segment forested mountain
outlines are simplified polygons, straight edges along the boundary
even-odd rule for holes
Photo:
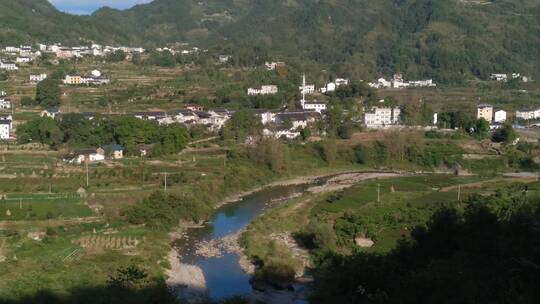
[[[17,38],[21,40],[63,40],[92,39],[96,41],[151,45],[160,45],[167,42],[191,42],[211,48],[219,48],[238,57],[255,56],[264,60],[271,56],[292,57],[319,64],[342,74],[349,73],[359,77],[386,75],[400,71],[411,77],[429,76],[444,82],[457,82],[464,78],[485,78],[492,72],[518,72],[534,76],[540,65],[540,1],[533,0],[343,0],[158,0],[123,11],[106,8],[98,10],[91,16],[72,16],[59,13],[45,0],[26,0],[22,1],[0,0],[0,43]]]

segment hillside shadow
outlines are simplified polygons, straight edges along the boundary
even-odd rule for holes
[[[457,208],[445,208],[434,214],[426,226],[420,226],[414,229],[410,239],[402,239],[396,249],[386,254],[367,253],[359,250],[354,255],[346,256],[330,253],[322,258],[324,262],[316,270],[318,279],[312,303],[437,303],[441,304],[484,303],[540,303],[540,238],[540,208],[538,199],[533,203],[523,202],[521,198],[502,198],[494,195],[486,198],[477,196],[471,199],[464,210]]]
[[[98,287],[78,288],[71,290],[67,295],[63,295],[47,290],[43,290],[31,295],[25,296],[15,300],[0,299],[0,304],[117,304],[170,304],[177,303],[174,298],[163,285],[156,285],[139,289],[133,289],[114,287],[110,286]]]

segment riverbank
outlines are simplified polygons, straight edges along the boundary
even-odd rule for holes
[[[271,187],[288,186],[306,184],[314,183],[318,180],[334,176],[362,174],[404,174],[397,171],[390,171],[356,170],[337,170],[334,171],[313,175],[302,176],[286,179],[276,181],[262,186],[256,187],[250,190],[236,193],[227,197],[216,205],[216,209],[227,204],[241,200],[244,197]],[[326,188],[330,189],[331,185],[324,185],[322,189]]]

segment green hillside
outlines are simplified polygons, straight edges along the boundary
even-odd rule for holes
[[[106,8],[97,11],[91,16],[72,16],[58,12],[45,0],[28,0],[20,1],[0,0],[0,43],[17,40],[72,41],[90,39],[101,42],[139,44],[150,46],[171,42],[191,42],[242,57],[255,55],[260,61],[274,56],[314,63],[341,75],[367,78],[402,71],[408,78],[432,77],[441,82],[458,83],[464,79],[485,78],[492,72],[515,73],[537,76],[540,64],[540,2],[532,0],[494,0],[490,1],[444,0],[237,0],[158,0],[123,11]]]

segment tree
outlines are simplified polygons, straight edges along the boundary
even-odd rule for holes
[[[105,59],[109,62],[120,62],[125,60],[126,58],[126,53],[122,50],[117,50],[108,54],[107,55]]]
[[[248,110],[241,110],[237,111],[225,125],[222,131],[222,137],[226,140],[232,140],[241,141],[245,140],[249,136],[260,136],[263,127],[261,121],[252,111]]]
[[[148,283],[148,275],[146,271],[142,269],[135,265],[131,265],[127,267],[121,267],[117,269],[115,275],[110,275],[108,280],[108,284],[113,287],[117,287],[129,289],[138,288]]]
[[[61,95],[61,90],[59,86],[59,81],[51,77],[44,80],[40,82],[37,86],[36,93],[36,97],[35,99],[38,104],[43,107],[57,107],[60,105]]]
[[[513,143],[517,137],[517,135],[511,124],[507,123],[505,124],[504,124],[503,128],[498,130],[494,133],[492,138],[494,142],[503,142],[508,144],[509,143]]]
[[[23,96],[21,99],[21,105],[24,106],[33,106],[37,104],[35,100],[29,96]]]
[[[311,131],[309,127],[305,127],[307,128],[303,128],[300,133],[302,138],[302,140],[307,140],[310,136],[311,138]]]
[[[17,132],[17,136],[19,143],[24,144],[31,142],[37,142],[50,145],[56,147],[62,143],[64,139],[64,135],[58,126],[55,120],[51,118],[47,117],[43,117],[29,122],[25,124],[18,127]]]
[[[475,121],[474,133],[481,139],[483,139],[487,138],[489,134],[490,128],[489,122],[482,118],[479,119]]]
[[[284,171],[287,169],[288,157],[288,147],[278,139],[271,138],[267,138],[260,141],[253,151],[253,157],[255,161],[265,164],[268,168],[274,172],[279,173]]]

